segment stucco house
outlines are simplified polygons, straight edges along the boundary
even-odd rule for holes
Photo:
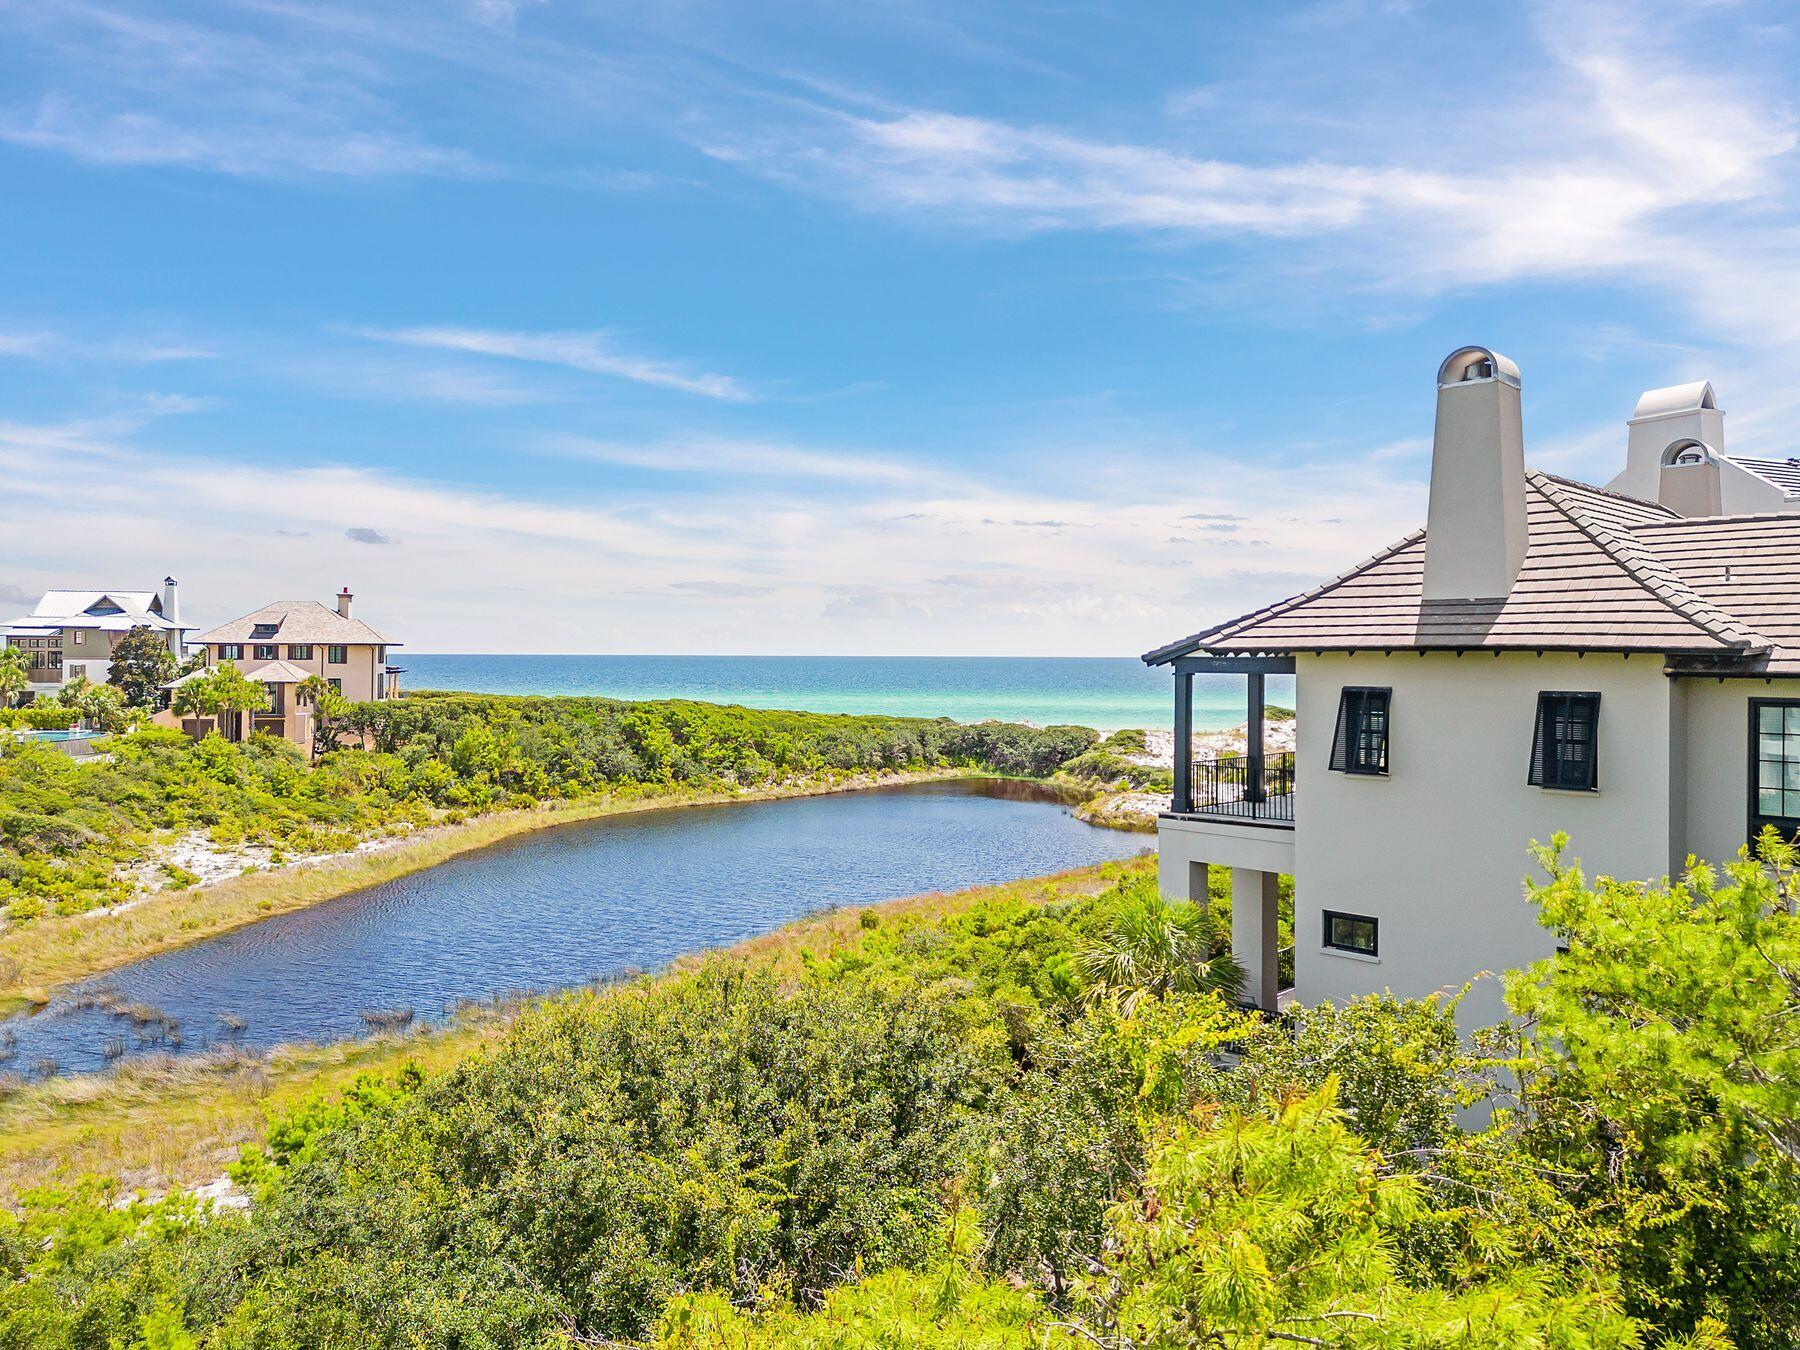
[[[1688,856],[1727,861],[1766,824],[1800,830],[1800,520],[1772,461],[1724,459],[1722,418],[1708,384],[1649,392],[1629,424],[1628,466],[1609,491],[1525,467],[1518,367],[1496,352],[1474,346],[1454,352],[1440,368],[1426,527],[1320,586],[1151,651],[1143,660],[1172,670],[1176,687],[1176,786],[1158,827],[1161,885],[1172,897],[1202,896],[1207,863],[1233,869],[1233,947],[1248,972],[1247,999],[1271,1009],[1278,1001],[1277,875],[1293,877],[1294,995],[1307,1003],[1384,990],[1414,998],[1540,959],[1555,947],[1522,891],[1529,843],[1563,830],[1589,873],[1652,880],[1681,868]],[[1190,762],[1192,678],[1225,671],[1244,675],[1249,689],[1251,748],[1242,761]],[[1291,756],[1262,752],[1262,683],[1271,672],[1295,675],[1299,740]],[[1463,1008],[1471,1021],[1492,1021],[1502,1010],[1497,979],[1479,980]],[[1724,511],[1757,492],[1751,513]]]
[[[178,660],[183,656],[186,627],[180,623],[177,581],[166,576],[159,591],[53,589],[45,592],[31,612],[5,625],[3,645],[22,649],[27,655],[28,691],[34,694],[55,693],[70,679],[80,674],[95,684],[108,680],[113,649],[131,629],[145,626],[161,636]]]
[[[278,601],[205,632],[193,641],[206,652],[209,669],[230,660],[241,673],[268,686],[269,707],[253,715],[251,730],[279,736],[303,745],[310,744],[312,731],[311,710],[295,698],[295,686],[310,676],[319,676],[351,702],[398,698],[402,668],[389,662],[392,649],[402,645],[352,614],[353,594],[345,587],[336,598],[335,608],[311,600]]]

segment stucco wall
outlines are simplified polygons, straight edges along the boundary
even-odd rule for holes
[[[1731,860],[1748,839],[1748,809],[1749,701],[1754,698],[1800,699],[1800,680],[1716,680],[1686,679],[1679,681],[1687,708],[1688,772],[1686,776],[1686,850],[1715,865]]]
[[[1670,869],[1671,686],[1659,656],[1485,655],[1357,653],[1299,657],[1295,932],[1297,993],[1306,1003],[1384,989],[1412,998],[1458,984],[1480,971],[1512,969],[1551,953],[1555,943],[1522,893],[1530,839],[1546,840],[1559,829],[1570,834],[1570,852],[1591,872],[1634,878],[1660,877]],[[1540,691],[1599,691],[1598,793],[1548,791],[1526,784],[1537,696]],[[1392,687],[1390,774],[1376,779],[1332,772],[1328,766],[1340,690],[1346,684]],[[1322,950],[1322,913],[1326,908],[1375,917],[1381,922],[1379,962]],[[1464,1005],[1466,1026],[1496,1020],[1502,1008],[1497,979],[1482,980]]]
[[[381,648],[372,644],[346,644],[345,664],[327,663],[329,644],[312,644],[313,657],[308,660],[294,660],[288,656],[291,644],[279,640],[275,645],[280,659],[308,673],[341,680],[343,697],[352,701],[368,701],[383,697],[385,660],[378,659]],[[234,663],[242,673],[253,678],[257,669],[271,662],[253,657],[258,643],[247,642],[240,644],[244,655],[242,659]],[[219,660],[220,644],[208,644],[209,660]]]

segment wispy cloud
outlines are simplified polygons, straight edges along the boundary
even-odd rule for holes
[[[691,365],[634,354],[620,349],[615,333],[603,332],[523,332],[460,327],[359,328],[352,331],[373,341],[552,365],[731,402],[749,402],[757,396],[735,377],[695,370]]]
[[[919,486],[960,481],[958,476],[931,466],[905,462],[867,452],[817,450],[776,443],[718,437],[694,437],[643,445],[560,435],[545,442],[547,452],[590,462],[669,474],[823,480],[851,483]]]
[[[397,544],[398,540],[387,534],[370,527],[351,527],[344,531],[345,537],[353,542],[378,546],[391,546]]]
[[[93,360],[137,364],[213,359],[218,354],[209,348],[181,339],[147,337],[115,337],[98,340],[77,338],[53,330],[0,332],[0,355],[50,360]]]

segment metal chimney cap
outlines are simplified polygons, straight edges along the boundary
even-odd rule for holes
[[[1518,366],[1508,358],[1487,348],[1479,346],[1465,346],[1451,353],[1440,366],[1437,379],[1438,387],[1442,389],[1460,384],[1498,380],[1515,388],[1521,388],[1521,378]]]

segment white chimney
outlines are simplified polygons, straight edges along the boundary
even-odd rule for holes
[[[1628,426],[1627,465],[1608,485],[1609,489],[1652,502],[1660,499],[1661,471],[1686,443],[1697,442],[1719,456],[1724,452],[1724,412],[1718,408],[1711,382],[1701,381],[1648,391],[1640,397]]]
[[[172,576],[164,576],[161,593],[161,605],[162,617],[172,624],[179,624],[180,620],[178,604],[178,584]],[[181,630],[177,629],[169,634],[168,646],[179,661],[184,654]]]
[[[350,618],[353,596],[347,587],[343,587],[337,597],[337,612],[341,617]]]
[[[1722,487],[1719,461],[1710,448],[1696,439],[1675,443],[1664,453],[1658,479],[1657,502],[1684,517],[1710,517],[1722,514]]]
[[[1422,596],[1426,600],[1498,599],[1507,595],[1521,567],[1528,545],[1519,370],[1510,360],[1483,347],[1464,347],[1446,358],[1439,371]]]

